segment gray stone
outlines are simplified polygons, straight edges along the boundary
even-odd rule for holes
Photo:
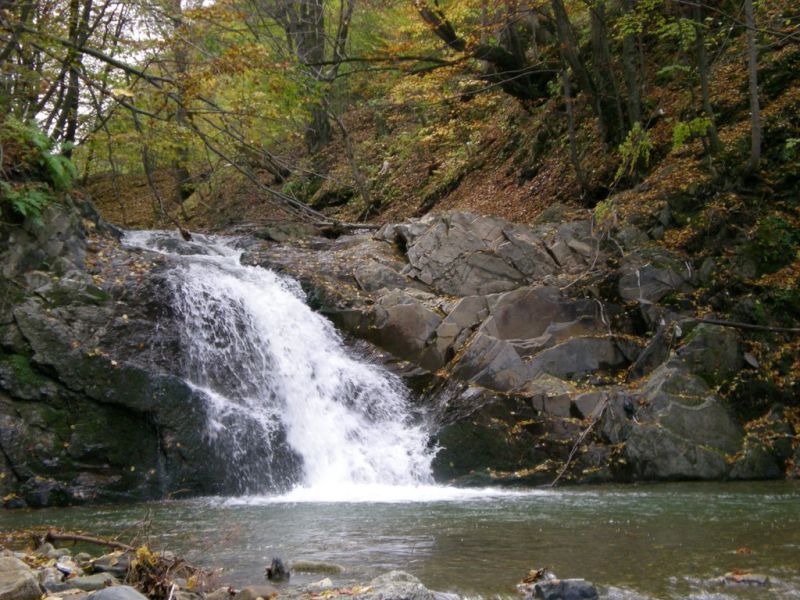
[[[434,600],[434,595],[415,577],[403,571],[392,571],[374,579],[370,582],[368,591],[363,594],[359,594],[355,597],[364,600]]]
[[[510,391],[523,385],[530,377],[530,369],[524,363],[510,343],[478,332],[472,339],[469,345],[453,368],[453,375],[457,378],[475,383],[498,391]]]
[[[731,376],[739,372],[743,366],[739,335],[733,328],[701,323],[688,335],[682,346],[678,348],[677,354],[689,368],[692,372],[698,375],[711,385],[718,385]]]
[[[118,585],[120,586],[109,587],[96,591],[89,595],[89,600],[147,600],[147,597],[142,594],[132,587],[123,585]]]
[[[442,320],[441,316],[410,296],[405,296],[399,301],[395,294],[387,297],[382,298],[380,306],[376,307],[375,340],[379,345],[400,358],[409,359],[417,358],[433,335]]]
[[[627,364],[627,360],[613,339],[606,337],[581,337],[570,339],[551,348],[542,351],[533,358],[530,363],[531,376],[545,373],[558,377],[568,379],[578,378],[597,371],[618,368]]]
[[[17,558],[12,556],[0,556],[0,600],[38,600],[41,596],[42,592],[36,577],[33,572],[27,565]]]
[[[475,216],[468,213],[456,213],[449,215],[429,215],[418,221],[404,223],[395,227],[399,237],[404,240],[409,267],[408,274],[444,293],[460,296],[483,295],[510,290],[534,278],[555,272],[557,268],[539,240],[528,229],[513,225],[501,219]]]
[[[234,600],[256,600],[260,598],[264,600],[268,600],[268,599],[278,595],[278,590],[274,587],[270,585],[258,585],[254,586],[248,586],[242,589],[235,595]]]
[[[624,454],[629,465],[633,470],[637,478],[648,480],[711,480],[724,478],[729,470],[723,452],[693,443],[658,425],[635,424],[631,426],[625,445]]]
[[[642,304],[653,304],[669,293],[675,291],[688,291],[692,289],[689,283],[690,275],[687,267],[680,259],[664,250],[650,250],[629,256],[621,268],[621,276],[619,282],[619,294],[625,301],[637,301]]]
[[[91,563],[93,571],[101,573],[108,573],[121,579],[125,577],[129,571],[131,559],[131,554],[121,551],[117,551],[112,553],[101,556],[93,560]]]
[[[581,394],[575,397],[572,402],[575,409],[579,417],[585,419],[595,417],[605,403],[608,399],[607,393],[602,391],[594,391]]]
[[[593,585],[585,580],[581,579],[553,579],[540,582],[534,584],[533,598],[543,600],[598,600],[598,595],[597,591]]]
[[[410,282],[407,278],[391,268],[374,260],[369,260],[356,266],[354,270],[354,276],[360,287],[365,291],[372,292],[382,289],[403,289],[409,286]]]
[[[70,580],[71,587],[86,591],[91,591],[98,590],[110,586],[118,585],[120,580],[108,573],[97,573],[75,578]]]

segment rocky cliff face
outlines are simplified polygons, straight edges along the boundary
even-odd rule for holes
[[[210,493],[237,487],[221,457],[225,453],[206,438],[205,402],[175,373],[177,336],[171,325],[169,292],[158,257],[121,250],[114,232],[98,218],[89,204],[52,205],[40,221],[4,228],[0,242],[0,264],[4,272],[0,285],[0,493],[6,506],[36,506],[163,497],[176,492]]]
[[[250,239],[245,261],[288,272],[302,281],[311,302],[350,336],[380,350],[383,362],[403,374],[437,425],[435,473],[440,480],[467,483],[537,484],[551,481],[571,456],[565,478],[579,481],[756,478],[782,477],[797,455],[797,434],[780,405],[746,428],[714,389],[746,366],[737,330],[696,322],[672,298],[693,288],[698,275],[689,262],[644,242],[646,235],[630,229],[614,243],[599,240],[589,222],[549,223],[528,227],[460,213],[425,217],[334,240],[309,237],[279,244]],[[164,497],[176,493],[236,493],[244,485],[227,462],[226,440],[206,436],[206,400],[180,378],[180,337],[172,313],[166,266],[157,254],[126,250],[88,204],[49,207],[41,222],[3,228],[0,244],[0,490],[5,506],[31,506]]]
[[[285,270],[301,280],[314,303],[346,332],[380,346],[430,406],[438,422],[436,473],[439,479],[467,483],[543,483],[552,481],[569,459],[566,478],[579,481],[768,478],[783,477],[797,443],[796,433],[778,404],[748,431],[714,389],[746,367],[738,330],[699,322],[673,299],[692,290],[699,280],[691,262],[649,243],[646,234],[628,226],[612,241],[592,231],[591,222],[545,223],[530,227],[464,213],[429,216],[383,227],[377,234],[363,234],[334,240],[255,248],[244,259],[252,263]]]

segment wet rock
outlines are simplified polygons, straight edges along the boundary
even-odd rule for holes
[[[256,586],[248,586],[242,589],[234,596],[234,600],[257,600],[260,598],[264,600],[277,596],[279,592],[276,588],[270,585],[260,585]]]
[[[75,578],[69,581],[71,587],[85,591],[93,591],[102,589],[111,586],[119,585],[119,580],[115,577],[107,573],[97,573]]]
[[[231,594],[231,588],[227,587],[221,587],[207,594],[206,595],[206,600],[231,600],[234,596],[234,594]]]
[[[711,582],[718,585],[733,586],[740,586],[747,587],[751,586],[758,587],[764,587],[770,585],[770,580],[768,576],[759,574],[749,573],[729,572]]]
[[[391,571],[372,580],[369,584],[369,591],[355,596],[361,600],[434,600],[434,595],[415,577],[403,571]]]
[[[398,292],[393,292],[381,298],[376,309],[375,330],[374,339],[377,344],[401,358],[412,359],[417,358],[433,335],[442,320],[441,316],[412,297]]]
[[[112,587],[108,587],[94,592],[89,595],[88,600],[147,600],[146,596],[145,596],[132,587],[123,585],[120,585]]]
[[[17,558],[12,556],[0,556],[0,600],[38,600],[41,596],[42,592],[36,577],[32,571],[27,565]]]
[[[484,320],[488,315],[488,307],[486,298],[481,296],[469,296],[459,300],[437,327],[434,341],[427,347],[420,360],[421,365],[430,370],[436,370],[451,360],[456,352],[464,343],[474,327]]]
[[[463,354],[453,367],[452,373],[457,378],[475,383],[498,391],[510,391],[523,385],[531,376],[531,368],[523,362],[511,343],[479,332],[472,339]]]
[[[132,556],[128,553],[121,551],[111,553],[101,556],[91,562],[92,571],[100,573],[108,573],[120,579],[124,578],[128,573]]]
[[[543,600],[598,600],[599,597],[597,591],[593,585],[585,580],[581,579],[553,579],[540,582],[534,584],[533,598]]]
[[[702,323],[694,328],[686,338],[682,346],[678,348],[677,354],[688,367],[690,371],[698,375],[711,385],[718,385],[731,376],[739,372],[743,366],[743,362],[739,334],[732,328]]]
[[[304,560],[300,560],[291,562],[291,571],[296,572],[339,575],[344,572],[344,567],[338,564],[325,562]]]
[[[330,578],[325,578],[321,580],[307,585],[307,589],[312,592],[319,592],[333,588],[333,583]]]
[[[651,424],[649,425],[637,425],[632,428],[625,443],[625,457],[638,479],[651,480],[683,480],[692,479],[711,480],[724,478],[728,470],[723,452],[693,443],[660,426]]]

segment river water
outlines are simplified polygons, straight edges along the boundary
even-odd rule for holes
[[[800,599],[800,484],[795,482],[697,483],[588,487],[521,492],[427,488],[397,490],[396,501],[369,502],[369,491],[358,502],[308,502],[302,496],[215,498],[125,506],[41,510],[0,514],[0,530],[50,524],[108,534],[135,533],[147,518],[153,546],[172,549],[203,565],[226,568],[223,579],[238,584],[263,582],[263,569],[272,557],[332,562],[345,567],[344,574],[333,579],[337,583],[363,581],[390,569],[404,569],[418,576],[428,587],[471,596],[514,595],[514,585],[533,567],[549,566],[561,577],[582,577],[594,582],[608,598],[691,598],[717,600],[732,598]],[[716,585],[708,580],[736,569],[770,576],[770,588],[735,589]],[[293,575],[292,586],[320,579],[325,575]]]

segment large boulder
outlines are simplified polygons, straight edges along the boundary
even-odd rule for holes
[[[733,457],[741,448],[744,434],[743,428],[720,399],[716,397],[702,380],[688,371],[680,361],[676,359],[666,363],[654,371],[636,391],[622,391],[610,405],[603,418],[603,433],[613,443],[624,441],[624,457],[632,477],[639,479],[668,480],[673,479],[720,479],[728,476],[730,469],[729,457]]]
[[[0,556],[0,600],[38,600],[43,594],[36,577],[32,571],[27,565],[17,558],[13,556]]]
[[[406,273],[441,292],[458,296],[483,295],[510,290],[556,272],[559,267],[545,246],[540,236],[536,236],[530,229],[514,225],[501,219],[481,217],[467,213],[456,213],[447,215],[429,215],[418,221],[398,225],[390,232],[384,232],[384,238],[402,241],[409,265]]]

